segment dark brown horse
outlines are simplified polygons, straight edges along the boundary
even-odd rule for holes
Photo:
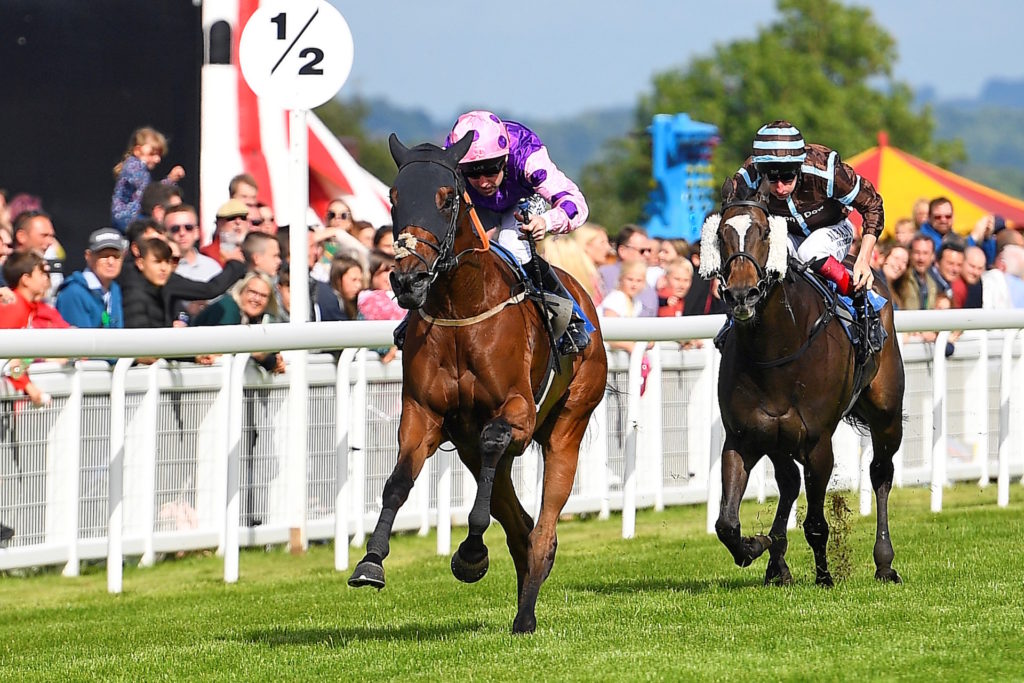
[[[472,141],[468,135],[447,151],[427,143],[408,150],[392,134],[389,147],[400,170],[391,194],[397,265],[391,279],[399,304],[411,311],[404,349],[402,406],[397,463],[383,490],[383,508],[364,557],[348,581],[353,586],[384,587],[383,559],[388,555],[391,525],[427,459],[443,441],[450,440],[478,482],[477,495],[469,516],[469,534],[452,558],[452,573],[467,584],[481,579],[488,569],[488,553],[482,537],[493,515],[504,528],[517,575],[518,607],[513,632],[533,632],[536,627],[535,606],[541,586],[552,568],[557,542],[555,525],[572,489],[581,441],[591,414],[603,396],[608,365],[598,329],[582,354],[562,357],[560,372],[549,376],[550,343],[538,306],[522,300],[523,284],[509,265],[484,246],[485,235],[474,217],[457,165]],[[533,439],[543,450],[544,474],[541,511],[536,526],[518,500],[511,476],[513,461]],[[598,320],[592,302],[578,283],[564,273],[558,274],[595,325]]]
[[[792,577],[785,561],[787,520],[800,488],[798,462],[803,466],[808,509],[803,528],[814,556],[817,584],[832,586],[826,555],[829,528],[824,515],[825,492],[833,467],[832,434],[851,406],[849,418],[869,427],[874,451],[869,471],[878,506],[874,557],[877,580],[900,582],[900,578],[891,565],[894,554],[889,534],[887,503],[893,476],[892,458],[902,441],[903,365],[895,334],[890,303],[879,313],[888,336],[880,352],[871,356],[859,370],[855,363],[855,351],[838,320],[828,314],[826,302],[804,276],[788,268],[786,222],[780,217],[769,217],[763,192],[753,200],[727,205],[720,216],[709,217],[702,235],[701,274],[719,273],[733,325],[723,347],[719,384],[719,401],[725,434],[722,462],[723,495],[716,532],[739,566],[746,566],[767,550],[770,554],[764,583],[792,583]],[[769,535],[741,536],[739,505],[752,469],[764,454],[773,462],[780,498]],[[887,297],[883,278],[878,277],[874,288]]]

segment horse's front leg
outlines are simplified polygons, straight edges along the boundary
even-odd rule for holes
[[[405,502],[426,460],[437,448],[440,442],[441,418],[413,402],[405,401],[399,429],[399,449],[398,460],[394,469],[385,484],[382,499],[382,509],[375,528],[368,542],[366,555],[357,565],[347,584],[353,587],[371,586],[381,589],[385,584],[383,561],[390,553],[389,539],[397,512]]]
[[[804,472],[805,488],[807,499],[807,514],[803,525],[805,537],[813,553],[816,572],[816,584],[827,587],[835,585],[828,569],[827,552],[827,545],[829,534],[829,526],[824,514],[824,505],[827,487],[834,464],[834,457],[832,449],[831,434],[823,434],[809,454],[808,463]]]
[[[770,532],[771,545],[769,551],[769,558],[765,578],[765,585],[790,585],[793,580],[784,556],[788,548],[787,524],[792,507],[798,497],[800,486],[800,472],[794,460],[786,455],[771,458],[780,495],[776,513]]]
[[[767,550],[771,544],[771,539],[763,534],[750,537],[742,537],[739,516],[739,506],[748,482],[750,472],[760,458],[760,454],[753,456],[742,454],[736,449],[731,440],[727,438],[722,455],[722,496],[719,519],[716,523],[716,531],[719,538],[730,552],[738,566],[746,567]]]
[[[481,432],[479,443],[480,465],[476,497],[468,518],[468,535],[452,557],[451,566],[453,574],[457,579],[467,583],[477,582],[486,574],[489,564],[487,548],[483,541],[483,535],[489,525],[491,516],[491,499],[497,465],[506,452],[515,455],[522,451],[532,434],[535,423],[535,416],[532,402],[528,402],[520,395],[514,395],[507,400],[497,415],[486,423]]]

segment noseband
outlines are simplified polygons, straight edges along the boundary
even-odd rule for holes
[[[746,259],[752,264],[758,277],[755,287],[761,297],[765,297],[773,287],[781,281],[781,277],[768,271],[747,250],[740,250],[726,258],[719,271],[727,281],[732,262],[738,259]],[[746,207],[755,208],[763,212],[766,219],[770,215],[767,205],[759,201],[749,200],[736,200],[722,206],[722,216],[729,209],[736,207]]]

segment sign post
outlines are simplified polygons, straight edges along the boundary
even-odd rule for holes
[[[354,52],[351,32],[340,12],[323,0],[264,0],[242,30],[239,52],[242,73],[250,88],[260,97],[289,110],[289,177],[286,215],[289,227],[289,272],[292,290],[290,317],[293,323],[309,321],[310,301],[307,295],[309,276],[307,218],[309,199],[307,111],[334,98],[350,74]],[[287,462],[287,516],[290,529],[289,548],[294,554],[306,548],[306,497],[308,402],[307,351],[290,352]]]

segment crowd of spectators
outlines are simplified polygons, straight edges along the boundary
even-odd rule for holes
[[[308,234],[309,277],[296,291],[308,297],[311,320],[400,320],[404,315],[390,290],[390,275],[395,266],[391,226],[375,226],[356,217],[344,197],[330,200],[322,217],[310,212],[305,226],[279,226],[272,206],[262,201],[257,181],[243,172],[231,180],[215,214],[215,224],[206,230],[176,184],[186,173],[176,165],[161,182],[151,182],[150,174],[167,152],[167,142],[157,130],[142,128],[134,132],[114,174],[110,225],[90,233],[81,270],[65,275],[58,235],[40,200],[29,195],[0,196],[0,323],[4,327],[148,328],[268,323],[289,321],[293,291],[287,266],[291,228]],[[952,202],[944,197],[918,201],[876,245],[873,263],[889,283],[893,305],[898,309],[1024,307],[1024,235],[998,216],[985,216],[973,226],[957,226]],[[699,245],[684,240],[651,238],[640,225],[622,225],[612,239],[605,227],[589,222],[568,235],[549,235],[539,244],[544,257],[576,278],[593,299],[602,317],[672,317],[725,312],[716,281],[699,276]],[[26,367],[32,358],[7,362],[8,383],[39,405],[46,397],[31,384]],[[269,373],[286,370],[278,353],[256,358]],[[380,349],[384,363],[395,357],[396,348]],[[190,359],[209,364],[213,357]]]

